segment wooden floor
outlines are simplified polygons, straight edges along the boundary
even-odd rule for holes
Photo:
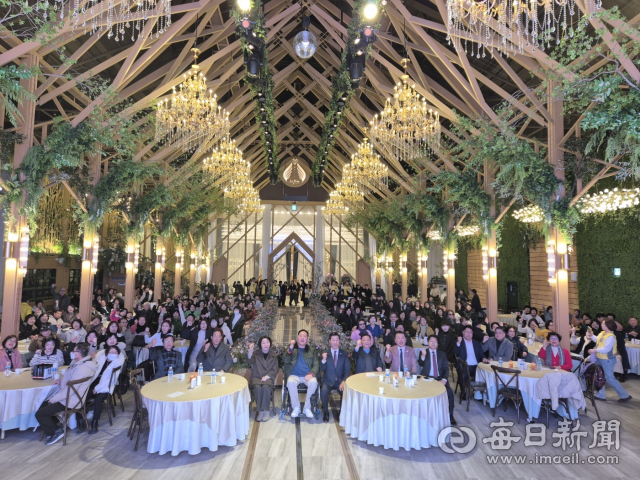
[[[331,422],[301,419],[298,428],[294,421],[274,418],[265,423],[253,423],[249,437],[234,448],[222,448],[216,452],[203,451],[200,455],[191,456],[184,452],[175,457],[147,453],[145,436],[137,453],[133,451],[133,444],[126,436],[133,400],[130,393],[125,396],[125,414],[118,409],[113,426],[109,426],[105,413],[99,433],[92,435],[70,433],[66,448],[60,443],[48,447],[39,442],[40,431],[7,431],[5,439],[0,441],[0,478],[14,480],[44,478],[48,480],[69,479],[75,480],[105,478],[115,479],[194,480],[213,478],[222,479],[288,479],[394,479],[525,478],[550,478],[560,476],[564,478],[638,478],[640,470],[640,378],[633,376],[623,385],[635,399],[626,404],[618,404],[616,394],[611,390],[606,391],[610,401],[598,403],[602,420],[620,419],[620,449],[588,448],[593,439],[594,412],[590,408],[587,416],[581,415],[580,431],[588,432],[588,437],[583,439],[578,464],[554,465],[535,463],[537,455],[568,455],[576,452],[575,446],[563,452],[560,445],[554,447],[557,420],[552,418],[546,434],[546,445],[541,447],[527,447],[523,445],[526,435],[524,418],[511,428],[512,435],[523,437],[507,451],[492,450],[490,444],[481,440],[492,435],[490,423],[502,415],[506,421],[516,421],[515,409],[510,405],[505,413],[500,407],[495,418],[481,402],[472,401],[468,414],[456,401],[455,415],[459,425],[471,428],[477,437],[477,446],[468,454],[449,454],[437,448],[418,451],[391,451],[346,438],[332,417]],[[296,336],[297,329],[310,326],[297,309],[283,310],[283,317],[274,333],[274,341],[285,341]],[[524,465],[507,464],[491,465],[486,457],[498,455],[528,455]],[[592,455],[596,462],[606,460],[605,455],[618,457],[618,465],[590,465],[587,458]],[[332,411],[337,418],[338,396]]]

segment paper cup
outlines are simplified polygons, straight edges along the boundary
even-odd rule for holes
[[[59,370],[61,371],[61,375],[64,376],[66,372],[66,369],[62,369],[64,370]]]
[[[379,375],[379,381],[382,382],[384,381],[384,377],[383,375]]]
[[[16,368],[15,370],[15,374],[18,375],[22,374],[21,373],[21,369],[20,368]]]
[[[384,394],[384,387],[379,387],[379,394],[382,395]]]
[[[180,379],[180,380],[184,380],[185,378],[185,374],[183,373],[179,375]]]
[[[417,381],[417,374],[413,374],[415,375],[412,375],[412,381],[414,382],[414,386]]]
[[[224,384],[226,380],[226,377],[225,376],[221,376],[221,383],[222,383]]]

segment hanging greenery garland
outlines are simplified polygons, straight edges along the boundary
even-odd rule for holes
[[[355,92],[348,69],[349,54],[360,41],[362,28],[367,26],[375,30],[379,28],[379,23],[374,20],[366,20],[363,15],[364,4],[375,3],[379,10],[384,2],[377,0],[354,0],[351,21],[347,30],[348,38],[342,53],[341,62],[337,75],[332,80],[332,95],[330,103],[324,117],[324,123],[315,161],[312,166],[312,177],[314,186],[320,186],[324,176],[324,167],[337,139],[342,122],[351,100]],[[371,50],[371,45],[362,46],[363,65],[365,64]],[[380,18],[381,13],[376,17]]]
[[[273,82],[269,67],[267,45],[267,36],[265,28],[265,18],[262,12],[262,0],[251,0],[252,7],[246,14],[233,8],[230,15],[235,18],[237,27],[236,31],[240,40],[245,59],[257,50],[253,43],[261,44],[262,60],[258,76],[253,76],[246,72],[244,78],[249,86],[250,91],[256,102],[254,109],[254,117],[259,130],[271,183],[276,183],[279,173],[278,144],[276,134],[276,126],[275,109],[273,95]],[[243,28],[243,20],[248,20],[248,28]],[[253,35],[252,44],[247,39],[247,35]]]

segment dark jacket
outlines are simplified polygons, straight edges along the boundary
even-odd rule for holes
[[[467,350],[464,344],[465,340],[463,339],[461,344],[459,345],[456,344],[454,348],[454,352],[456,356],[465,361],[467,361]],[[482,349],[482,345],[477,341],[473,338],[472,342],[475,354],[476,360],[479,363],[481,363],[484,357]]]
[[[426,349],[426,358],[423,360],[421,351],[417,361],[421,367],[421,376],[434,378],[434,379],[439,381],[443,379],[449,380],[449,363],[445,353],[439,350],[436,351],[437,371],[438,375],[434,376],[432,371],[430,350]]]
[[[293,351],[287,350],[284,355],[283,364],[283,371],[286,382],[298,360],[298,356],[300,351],[297,345],[295,345]],[[311,372],[317,377],[319,372],[320,362],[314,348],[313,350],[308,344],[303,352],[303,354],[305,361]]]
[[[218,372],[222,370],[228,372],[232,365],[231,348],[223,342],[222,341],[216,349],[211,343],[206,353],[205,350],[206,344],[197,355],[197,363],[202,363],[204,371],[210,371],[215,370]]]
[[[254,351],[251,357],[248,361],[252,368],[250,382],[250,387],[257,385],[269,385],[275,388],[275,382],[278,372],[278,358],[276,353],[272,348],[268,353],[266,359],[261,349]],[[261,381],[264,376],[269,376],[270,378],[265,382]]]
[[[528,348],[520,341],[520,337],[515,336],[512,340],[508,337],[506,338],[513,343],[514,347],[513,348],[513,352],[511,360],[523,359],[523,353],[528,353]]]
[[[168,375],[168,367],[165,363],[165,358],[162,353],[162,350],[167,350],[163,348],[160,350],[155,352],[156,370],[155,378],[160,378]],[[173,370],[173,374],[178,374],[185,373],[182,357],[182,354],[176,350],[176,365]]]
[[[185,362],[189,363],[190,361],[191,355],[196,344],[198,339],[199,325],[199,321],[193,324],[197,327],[193,329],[185,328],[183,326],[182,334],[182,338],[189,340],[190,344],[185,357]],[[205,332],[205,341],[207,340],[211,341],[212,331],[209,327]],[[186,321],[184,325],[186,326]]]
[[[349,358],[347,352],[339,348],[337,362],[337,366],[334,365],[331,348],[327,353],[327,359],[325,363],[320,362],[319,370],[322,372],[322,383],[330,386],[341,383],[349,376],[351,367]]]
[[[365,352],[363,347],[360,347],[358,351],[353,353],[354,358],[356,363],[355,374],[357,374],[369,371],[369,370],[366,370],[366,360],[367,356],[370,357],[370,360],[372,368],[370,371],[375,371],[379,368],[384,369],[385,367],[383,363],[381,358],[379,349],[373,344],[368,354]]]
[[[449,362],[455,362],[455,356],[454,349],[456,345],[457,339],[457,335],[455,331],[450,327],[449,331],[445,333],[442,329],[440,329],[437,336],[438,340],[438,350],[445,352],[445,353]]]

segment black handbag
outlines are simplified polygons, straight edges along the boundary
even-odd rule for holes
[[[145,347],[146,345],[144,335],[135,335],[133,340],[132,343],[132,347]]]

